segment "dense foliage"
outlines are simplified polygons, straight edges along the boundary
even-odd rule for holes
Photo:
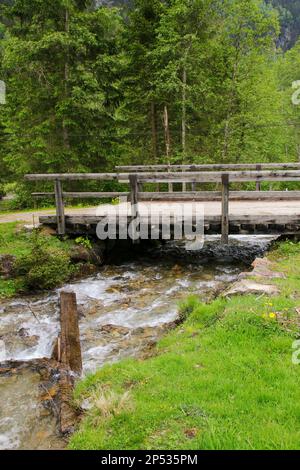
[[[284,161],[297,160],[300,152],[299,107],[291,104],[292,82],[299,79],[299,43],[285,53],[281,48],[282,28],[293,32],[291,42],[296,40],[298,2],[251,0],[137,0],[121,3],[131,7],[121,10],[90,0],[17,0],[0,2],[0,78],[7,83],[7,104],[0,106],[0,176],[3,181],[21,181],[26,172],[98,171],[111,170],[117,163],[190,162]],[[28,200],[26,187],[19,183],[20,203],[24,205]]]
[[[34,290],[39,290],[50,289],[64,283],[70,278],[73,271],[68,254],[62,249],[50,245],[45,237],[41,237],[37,232],[34,231],[30,239],[30,252],[18,258],[15,264],[15,277],[22,278],[25,291]]]

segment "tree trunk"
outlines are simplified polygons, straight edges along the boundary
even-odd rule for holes
[[[185,64],[183,68],[182,81],[182,150],[183,156],[182,161],[183,165],[185,163],[186,155],[186,95],[187,77],[186,66]],[[186,190],[186,183],[182,183],[182,189],[184,193]]]
[[[66,99],[68,95],[69,68],[69,52],[67,52],[66,55],[64,67],[64,93]],[[68,130],[65,120],[65,118],[63,118],[62,127],[64,148],[68,150],[70,149],[69,133]],[[65,13],[65,34],[69,34],[70,30],[69,21],[69,12],[68,8],[66,8]]]
[[[235,92],[238,69],[239,63],[239,48],[236,53],[236,58],[232,75],[231,84],[231,89],[229,94],[228,105],[228,109],[224,131],[224,135],[222,155],[222,161],[225,162],[228,154],[228,150],[230,143],[230,135],[231,131],[230,126],[230,122],[233,115],[233,108],[235,97]]]
[[[156,105],[152,100],[151,105],[151,117],[152,137],[152,153],[154,161],[158,163],[158,148],[157,129],[156,109]]]
[[[166,104],[164,107],[164,124],[165,136],[166,156],[167,162],[170,167],[171,162],[170,161],[170,136],[169,123],[168,108]],[[168,186],[169,188],[169,192],[172,192],[173,190],[173,184],[171,183],[170,182]]]
[[[185,163],[186,149],[186,96],[187,76],[186,67],[184,66],[182,78],[182,145],[183,159],[183,163]]]

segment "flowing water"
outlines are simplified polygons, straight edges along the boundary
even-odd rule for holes
[[[158,256],[153,259],[146,258],[116,266],[110,265],[106,266],[95,276],[64,286],[62,289],[76,292],[80,319],[80,328],[84,374],[93,371],[107,363],[111,363],[129,356],[135,356],[151,347],[167,329],[167,325],[176,319],[178,310],[178,302],[190,294],[195,294],[204,300],[212,298],[227,285],[235,280],[245,266],[225,264],[223,259],[201,264],[181,259],[180,263]],[[63,447],[64,443],[56,434],[56,423],[49,410],[45,409],[41,395],[40,375],[31,368],[24,368],[20,371],[11,371],[7,374],[0,375],[0,449],[42,449]],[[59,289],[48,294],[33,295],[0,303],[0,361],[27,361],[51,356],[54,342],[59,332]],[[246,239],[247,244],[259,243],[261,249],[267,248],[270,237],[261,237],[254,240]],[[245,240],[240,237],[239,244],[245,244]]]

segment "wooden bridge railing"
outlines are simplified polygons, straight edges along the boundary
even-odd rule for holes
[[[300,191],[268,191],[264,192],[254,191],[229,191],[230,182],[259,182],[263,181],[276,182],[300,182],[300,170],[283,170],[281,165],[281,170],[268,170],[218,171],[158,172],[111,173],[57,174],[36,174],[26,175],[25,179],[29,181],[54,181],[54,193],[33,193],[34,197],[55,196],[56,204],[57,230],[59,235],[65,235],[66,229],[64,207],[64,199],[68,197],[83,198],[111,198],[130,195],[132,209],[131,216],[137,216],[136,207],[137,201],[148,200],[183,200],[188,201],[199,200],[222,200],[222,243],[228,243],[229,227],[229,199],[244,200],[248,199],[253,200],[300,199]],[[119,181],[130,185],[130,192],[63,192],[62,182],[66,181],[86,181],[86,180],[109,181]],[[169,192],[163,193],[139,191],[142,183],[221,183],[222,191],[189,192],[177,193]]]
[[[265,170],[283,170],[300,169],[300,162],[280,163],[273,163],[268,162],[268,163],[226,164],[196,164],[154,165],[138,165],[116,166],[116,171],[119,172],[135,173],[148,172],[159,172],[163,171],[172,172],[177,172],[215,171],[237,171],[254,170],[258,171]],[[261,191],[261,182],[256,180],[256,191]],[[186,190],[186,184],[184,181],[182,188],[184,193]],[[169,183],[169,187],[172,193],[173,191],[173,183]],[[195,183],[192,182],[192,191],[196,191]]]

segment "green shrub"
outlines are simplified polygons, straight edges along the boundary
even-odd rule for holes
[[[76,238],[75,241],[76,244],[84,247],[89,250],[92,249],[92,244],[90,240],[86,237],[81,237],[83,236]]]
[[[25,289],[32,289],[37,290],[50,289],[62,284],[68,280],[72,274],[74,269],[71,265],[69,255],[62,249],[50,246],[46,239],[37,232],[34,232],[30,240],[30,252],[18,258],[15,264],[15,276],[24,278],[24,285]]]

